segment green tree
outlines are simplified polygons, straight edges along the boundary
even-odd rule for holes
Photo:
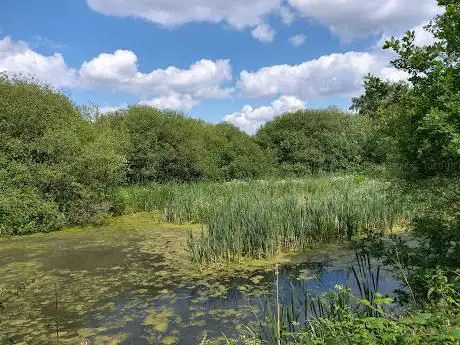
[[[377,77],[369,74],[364,77],[364,86],[365,93],[358,97],[354,97],[352,100],[352,105],[349,110],[357,111],[360,115],[368,116],[373,119],[378,119],[380,114],[379,110],[385,108],[394,103],[398,103],[407,96],[409,89],[407,84],[403,82],[394,83],[389,81],[384,81]]]
[[[25,78],[12,78],[2,75],[0,81],[0,186],[2,197],[0,201],[0,219],[2,233],[15,233],[53,230],[64,224],[72,224],[86,222],[109,210],[110,206],[104,199],[104,190],[124,180],[124,157],[117,145],[116,138],[109,128],[103,131],[83,116],[67,97],[47,86]]]
[[[435,42],[425,46],[416,46],[415,41],[415,32],[409,32],[401,39],[393,38],[385,43],[384,49],[393,49],[398,56],[392,63],[394,67],[409,74],[409,80],[411,84],[410,93],[404,101],[389,108],[388,112],[391,124],[396,134],[402,158],[411,168],[411,172],[424,176],[442,173],[458,173],[460,165],[460,33],[460,3],[456,0],[438,0],[438,4],[444,8],[443,13],[435,18],[426,28],[435,38]]]
[[[126,138],[125,150],[128,162],[128,175],[130,183],[163,182],[173,181],[178,182],[184,182],[202,180],[216,180],[250,179],[263,176],[270,172],[270,161],[268,156],[259,146],[254,139],[232,125],[224,123],[215,125],[199,120],[183,116],[182,114],[170,111],[165,111],[146,106],[133,106],[127,110],[104,116],[99,119],[97,123],[106,123],[111,128],[119,132],[121,137]]]
[[[310,110],[288,113],[278,117],[264,125],[257,133],[257,138],[263,147],[274,155],[277,164],[284,173],[298,175],[311,173],[341,171],[356,168],[363,162],[363,150],[369,127],[367,118],[345,113],[333,108],[325,110]]]

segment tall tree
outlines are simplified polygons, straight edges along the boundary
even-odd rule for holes
[[[405,162],[412,168],[412,172],[423,175],[431,175],[439,173],[458,173],[460,169],[460,2],[456,0],[438,0],[438,4],[444,8],[443,13],[436,17],[425,29],[434,35],[435,43],[423,46],[417,46],[415,42],[415,33],[411,30],[401,39],[393,38],[385,43],[384,49],[391,49],[399,56],[391,63],[394,67],[409,74],[411,86],[410,94],[402,104],[390,108],[390,112],[397,121],[393,123],[398,136],[399,147]]]

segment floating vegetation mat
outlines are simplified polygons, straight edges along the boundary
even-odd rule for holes
[[[224,335],[233,336],[257,314],[262,301],[273,297],[274,283],[273,267],[269,261],[246,262],[252,269],[244,269],[240,266],[221,266],[202,272],[188,260],[186,249],[188,231],[200,232],[201,226],[160,224],[154,215],[145,213],[117,218],[105,226],[70,229],[54,233],[0,240],[0,339],[7,344],[109,344],[197,344],[203,339],[223,339]],[[280,278],[281,293],[289,294],[292,288],[302,291],[306,284],[311,291],[322,292],[339,283],[352,281],[348,268],[355,255],[337,246],[329,246],[310,254],[308,263],[282,266]],[[285,261],[305,262],[305,256],[278,258]],[[395,288],[395,282],[388,278],[388,290]]]

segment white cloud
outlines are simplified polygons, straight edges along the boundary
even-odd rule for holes
[[[431,32],[427,31],[424,27],[428,24],[428,22],[420,24],[412,29],[415,33],[415,39],[414,43],[419,46],[429,45],[435,43],[436,39]]]
[[[292,10],[288,7],[286,6],[282,6],[280,9],[280,16],[284,24],[289,25],[295,20],[295,15]]]
[[[172,94],[172,95],[161,97],[154,98],[150,100],[141,101],[140,104],[152,106],[159,109],[163,109],[181,111],[185,112],[186,111],[190,111],[198,102],[189,95]]]
[[[122,50],[118,50],[112,54],[103,53],[89,61],[85,61],[80,68],[79,73],[81,80],[89,87],[99,88],[101,87],[118,88],[129,87],[129,85],[136,76],[137,70],[137,56],[132,51]]]
[[[435,0],[320,0],[288,0],[289,4],[304,16],[314,18],[344,39],[349,40],[356,36],[360,36],[372,34],[378,34],[384,32],[390,35],[397,35],[409,28],[414,27],[434,17],[439,11]]]
[[[254,38],[262,42],[267,43],[272,42],[276,33],[275,32],[269,25],[265,23],[261,23],[254,28],[251,33]]]
[[[393,36],[400,39],[402,38],[404,33],[408,30],[415,32],[415,42],[414,40],[415,45],[420,46],[428,45],[433,44],[436,40],[432,33],[423,28],[430,22],[426,22],[409,29],[405,30],[397,35],[391,35],[387,33],[383,33],[380,38],[378,42],[374,48],[377,49],[382,48],[385,42],[385,41],[389,40]]]
[[[0,38],[0,72],[6,72],[11,75],[19,74],[32,75],[41,81],[49,83],[57,87],[70,87],[75,85],[76,81],[76,71],[67,66],[62,55],[59,52],[49,56],[42,55],[32,50],[27,43],[20,41],[14,41],[9,37]]]
[[[171,66],[164,69],[159,69],[146,73],[139,72],[137,64],[137,57],[132,51],[118,50],[112,54],[101,54],[88,62],[84,62],[79,72],[82,83],[89,88],[108,89],[131,93],[143,100],[155,97],[168,97],[174,94],[188,95],[196,99],[222,98],[228,96],[234,89],[221,86],[233,78],[229,60],[221,60],[213,61],[204,59],[196,62],[187,69],[181,69]]]
[[[214,23],[225,22],[238,29],[256,25],[261,22],[264,16],[279,11],[282,0],[235,0],[231,1],[225,0],[138,0],[87,0],[88,6],[95,11],[107,15],[125,17],[130,16],[142,18],[157,24],[167,26],[176,26],[191,22],[209,22]]]
[[[128,107],[128,105],[126,104],[121,104],[123,105],[113,106],[99,107],[98,109],[99,113],[104,114],[115,112],[121,110],[127,109]]]
[[[293,96],[281,96],[280,98],[275,100],[270,105],[254,108],[249,105],[244,105],[241,111],[226,115],[223,120],[230,123],[251,134],[255,133],[261,125],[277,116],[287,112],[306,108],[305,103],[299,99]]]
[[[306,39],[305,35],[301,34],[297,35],[296,35],[289,38],[289,41],[292,45],[297,46],[303,45],[305,43]]]
[[[186,112],[191,110],[195,105],[199,103],[198,101],[193,99],[190,95],[172,94],[168,96],[157,97],[147,100],[143,100],[138,102],[139,105],[145,105],[157,108],[158,109],[172,110],[182,112]],[[105,114],[110,112],[114,112],[119,110],[128,109],[128,104],[124,103],[124,104],[113,106],[100,107],[99,110],[100,113]]]
[[[225,83],[232,81],[232,72],[229,60],[219,60],[215,61],[203,59],[194,63],[187,68],[183,69],[172,66],[162,69],[157,69],[147,73],[140,72],[137,65],[138,59],[134,52],[127,50],[118,50],[113,53],[103,53],[92,59],[84,62],[78,70],[67,67],[62,55],[58,53],[50,56],[44,56],[34,51],[24,42],[16,42],[7,37],[0,40],[0,70],[10,75],[19,74],[30,74],[39,80],[50,84],[56,87],[69,87],[94,90],[114,91],[132,94],[138,97],[141,102],[148,103],[163,108],[170,108],[182,110],[189,110],[202,100],[228,97],[235,90],[231,87],[226,87]]]
[[[297,15],[315,19],[346,40],[350,40],[357,36],[385,33],[395,36],[410,27],[414,27],[432,18],[439,10],[435,0],[235,0],[231,1],[223,0],[86,0],[89,7],[96,12],[106,15],[124,17],[137,17],[162,26],[171,27],[177,26],[192,22],[225,23],[236,29],[254,28],[265,21],[269,15],[278,15],[286,25],[290,25]]]
[[[276,65],[262,68],[254,72],[242,71],[237,86],[241,94],[248,97],[263,97],[287,94],[304,99],[312,99],[336,95],[353,95],[361,91],[362,85],[362,79],[365,74],[369,73],[393,80],[402,79],[404,74],[388,66],[391,56],[389,52],[357,52],[337,53],[328,55],[296,65]]]

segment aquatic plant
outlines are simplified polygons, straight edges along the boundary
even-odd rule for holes
[[[327,179],[258,183],[247,184],[242,188],[235,188],[230,195],[215,194],[207,201],[197,204],[205,207],[200,209],[206,226],[200,235],[190,233],[188,241],[188,251],[193,263],[204,264],[222,261],[237,261],[243,258],[267,258],[275,256],[282,251],[303,250],[320,243],[327,243],[339,240],[350,239],[355,235],[381,232],[392,227],[398,219],[398,209],[388,192],[388,186],[378,181],[346,178],[342,179]]]

